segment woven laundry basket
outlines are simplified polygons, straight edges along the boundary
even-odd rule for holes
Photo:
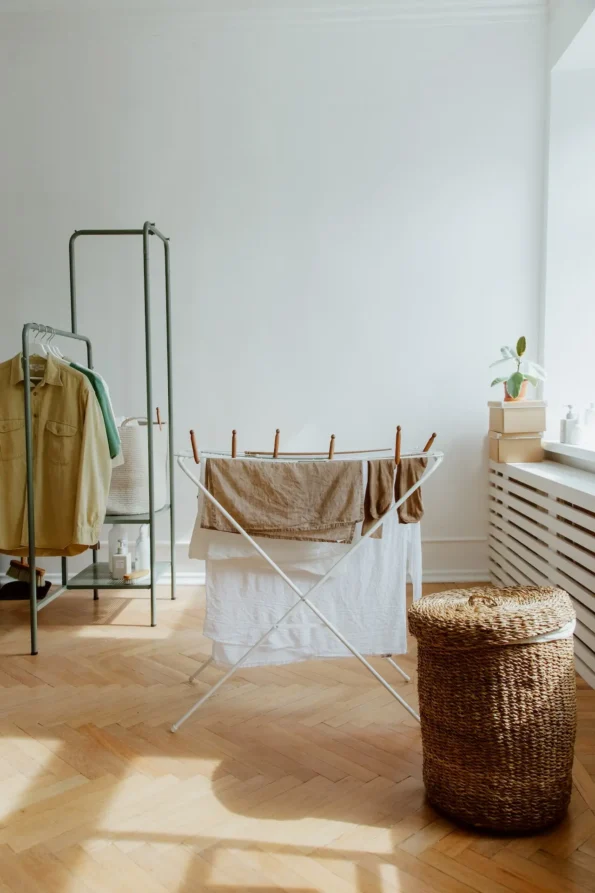
[[[575,616],[569,596],[563,590],[538,588],[498,589],[479,588],[468,590],[453,590],[422,598],[409,609],[409,628],[418,641],[419,696],[423,750],[423,775],[429,801],[448,815],[473,826],[507,832],[533,831],[551,825],[564,815],[571,797],[573,752],[576,728],[576,696],[572,633]],[[522,644],[538,636],[543,641]]]

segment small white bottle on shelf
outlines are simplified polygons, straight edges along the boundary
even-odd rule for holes
[[[120,540],[118,544],[118,549],[112,560],[112,577],[115,579],[122,579],[125,574],[129,574],[131,571],[131,556],[127,549],[123,540]]]
[[[108,557],[110,574],[112,570],[113,559],[117,552],[119,543],[122,542],[125,544],[125,551],[128,551],[128,539],[125,526],[121,524],[115,524],[111,526],[108,536]]]

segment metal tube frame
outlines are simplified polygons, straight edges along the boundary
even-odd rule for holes
[[[188,719],[239,669],[253,651],[259,647],[277,627],[304,602],[317,617],[368,670],[389,693],[419,722],[419,715],[406,701],[313,603],[310,599],[332,574],[339,565],[360,549],[364,542],[380,527],[387,517],[401,505],[437,470],[444,458],[443,453],[433,452],[414,455],[434,460],[432,465],[427,467],[419,480],[375,522],[361,538],[355,542],[315,584],[305,593],[298,587],[255,541],[247,532],[190,471],[185,464],[186,456],[178,456],[178,465],[203,494],[208,498],[255,550],[297,595],[298,599],[242,656],[184,715],[173,724],[170,731],[177,732],[181,725]],[[194,679],[210,661],[206,661],[190,679]],[[395,662],[390,660],[405,677]]]
[[[58,329],[37,323],[25,323],[22,332],[22,363],[24,375],[24,394],[26,461],[27,508],[28,530],[28,555],[30,574],[30,617],[31,655],[37,655],[37,613],[61,595],[66,590],[66,559],[62,558],[62,586],[46,597],[42,603],[38,605],[37,594],[35,525],[34,459],[31,411],[31,391],[29,333],[33,331],[49,333],[55,336],[85,342],[87,349],[87,358],[89,369],[92,365],[92,345],[90,339],[83,335]]]
[[[154,451],[152,418],[153,410],[151,310],[149,254],[149,237],[155,235],[162,241],[164,248],[166,328],[167,382],[169,453],[169,486],[171,599],[175,599],[175,582],[176,578],[175,549],[174,435],[173,382],[171,339],[172,334],[171,315],[170,257],[169,239],[158,230],[154,223],[146,221],[141,229],[94,229],[76,230],[69,239],[69,257],[71,324],[73,333],[77,331],[77,301],[76,286],[75,241],[81,236],[115,236],[128,235],[141,236],[143,245],[143,287],[145,322],[145,351],[149,476],[149,509],[151,584],[150,594],[151,626],[156,626],[156,555],[154,489]],[[97,562],[97,552],[93,550],[93,564]],[[63,582],[68,573],[63,564]],[[98,598],[98,590],[94,589],[94,598]]]

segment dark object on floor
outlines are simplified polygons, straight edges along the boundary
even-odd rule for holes
[[[573,756],[576,726],[576,689],[573,650],[574,611],[569,596],[558,588],[530,588],[453,590],[422,598],[409,609],[409,629],[418,639],[419,696],[423,750],[423,775],[428,798],[439,810],[469,826],[511,833],[533,832],[556,823],[565,815],[571,797]]]
[[[0,601],[11,601],[24,600],[28,601],[30,597],[29,583],[22,581],[15,581],[6,584],[0,588]],[[37,596],[38,600],[42,600],[48,593],[51,587],[51,583],[47,582],[42,586],[38,586],[37,591]]]

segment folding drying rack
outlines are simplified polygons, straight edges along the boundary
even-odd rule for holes
[[[171,731],[175,732],[236,673],[248,658],[300,605],[305,604],[318,619],[343,644],[410,715],[419,723],[419,715],[369,661],[323,613],[312,600],[318,591],[333,574],[338,566],[359,550],[374,533],[409,497],[425,483],[441,464],[444,458],[444,452],[430,450],[436,435],[432,436],[422,451],[401,455],[401,428],[397,427],[395,461],[398,466],[402,458],[428,460],[420,478],[370,526],[366,533],[352,543],[343,555],[304,593],[295,583],[215,497],[195,474],[191,472],[186,463],[192,456],[197,466],[203,458],[216,457],[237,458],[236,434],[233,430],[231,453],[208,451],[199,453],[193,431],[190,432],[192,453],[177,453],[177,460],[181,469],[199,491],[208,499],[266,563],[293,591],[297,599],[245,652],[196,702],[189,710],[172,725]],[[279,449],[279,431],[277,428],[273,453],[244,453],[241,457],[248,460],[273,461],[306,461],[314,457],[322,461],[332,461],[335,455],[334,444],[335,438],[332,434],[328,455],[314,454],[280,454]],[[383,458],[378,454],[388,452],[383,450],[343,452],[341,458],[359,462],[367,458]],[[213,660],[212,656],[202,663],[188,681],[194,681]],[[388,654],[384,656],[406,681],[410,681],[407,675]]]

